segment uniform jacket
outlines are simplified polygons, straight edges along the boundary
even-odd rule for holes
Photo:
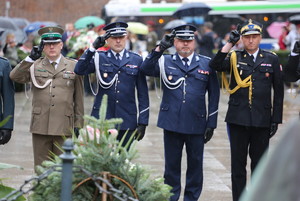
[[[227,122],[245,126],[264,127],[270,127],[270,123],[282,123],[283,101],[284,93],[282,71],[276,54],[266,51],[260,49],[255,62],[251,61],[249,54],[245,51],[236,51],[237,54],[238,70],[242,80],[252,74],[252,105],[249,104],[249,88],[240,88],[234,93],[230,95],[228,105],[229,105],[225,121]],[[212,68],[218,71],[230,71],[230,54],[219,51],[213,60],[211,60],[210,65]],[[236,82],[232,73],[230,84],[231,89],[236,86]],[[272,97],[272,87],[274,95]]]
[[[32,85],[32,91],[33,95],[32,104],[32,117],[31,121],[30,132],[38,134],[49,135],[70,135],[70,131],[75,127],[81,128],[83,124],[83,116],[84,112],[83,101],[83,81],[81,76],[77,76],[74,72],[75,60],[66,58],[62,56],[60,61],[56,69],[52,66],[47,58],[40,58],[34,62],[34,73],[36,80],[39,85],[43,85],[48,79],[53,79],[52,84],[43,89],[40,89]],[[30,82],[31,78],[29,68],[33,64],[24,60],[14,68],[10,74],[11,79],[17,82],[22,83]]]
[[[204,134],[206,127],[216,128],[217,124],[217,120],[219,96],[220,91],[216,73],[208,65],[210,58],[195,54],[188,69],[186,69],[177,53],[173,55],[164,55],[165,60],[164,67],[167,78],[170,82],[175,82],[181,78],[185,78],[185,87],[184,83],[179,87],[175,89],[171,89],[165,84],[162,85],[163,93],[158,120],[158,127],[171,131],[186,134]],[[158,60],[163,54],[160,52],[152,51],[145,60],[142,66],[142,70],[146,75],[153,76],[160,76],[160,70]],[[208,92],[208,113],[206,109],[206,92]]]
[[[287,65],[284,68],[284,80],[288,82],[294,82],[300,79],[300,55],[292,56],[290,54]]]
[[[13,129],[14,119],[14,108],[15,104],[14,99],[14,88],[13,83],[9,77],[9,74],[11,70],[11,67],[8,60],[2,57],[0,57],[0,108],[0,121],[1,121],[11,114],[11,117],[9,121],[4,125],[0,128],[0,129],[4,128],[5,129]]]
[[[149,102],[148,89],[145,76],[140,71],[140,67],[143,59],[135,53],[125,50],[124,54],[120,63],[120,65],[111,51],[112,50],[107,51],[99,51],[95,53],[99,55],[99,61],[100,75],[105,82],[110,82],[117,73],[118,75],[118,80],[110,87],[106,89],[100,85],[98,94],[96,95],[92,111],[92,116],[99,118],[99,110],[103,95],[108,95],[108,101],[106,119],[117,118],[122,118],[123,122],[120,126],[120,130],[135,130],[138,124],[148,125],[149,115]],[[94,56],[95,52],[93,52],[88,49],[80,58],[75,68],[75,74],[84,75],[95,72]],[[138,104],[138,108],[137,110],[136,97],[137,93]]]

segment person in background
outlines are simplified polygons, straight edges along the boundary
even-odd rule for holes
[[[238,201],[242,192],[246,185],[247,175],[246,169],[248,152],[251,160],[251,172],[252,174],[264,152],[268,149],[270,138],[275,135],[279,124],[282,123],[283,103],[284,92],[282,70],[280,66],[278,56],[274,53],[263,50],[259,48],[260,43],[262,39],[262,25],[250,19],[243,23],[239,31],[235,30],[231,32],[228,42],[220,49],[216,55],[210,62],[210,67],[218,71],[234,72],[230,76],[231,80],[226,82],[226,87],[230,95],[228,104],[228,108],[225,120],[227,123],[227,129],[230,142],[231,154],[231,167],[232,191],[233,201]],[[231,48],[241,39],[244,45],[244,50],[231,51]],[[222,81],[226,81],[225,75]]]
[[[64,31],[61,27],[52,26],[39,29],[38,33],[41,37],[41,41],[40,45],[33,48],[29,56],[19,63],[10,73],[10,78],[16,82],[25,83],[32,82],[32,115],[30,129],[32,134],[32,138],[34,157],[34,166],[41,165],[43,161],[51,157],[51,152],[59,156],[62,152],[55,144],[62,146],[64,140],[64,136],[68,137],[72,135],[73,131],[77,136],[79,130],[83,125],[83,116],[84,112],[83,101],[83,82],[82,77],[75,74],[74,71],[76,60],[70,59],[65,57],[60,53],[63,47],[62,36]],[[41,57],[43,51],[46,57]]]
[[[16,41],[15,36],[13,33],[8,33],[6,36],[6,41],[5,45],[3,49],[4,57],[6,57],[9,61],[12,68],[13,68],[19,63],[19,59],[17,50],[18,46],[16,45],[18,45]]]
[[[200,54],[211,58],[214,56],[213,49],[215,48],[215,44],[214,39],[215,34],[213,31],[213,24],[210,22],[205,22],[203,26],[203,35],[198,35],[198,37],[196,37],[197,42],[199,47],[199,52]]]
[[[284,69],[284,80],[288,82],[295,82],[299,80],[300,78],[300,41],[296,41],[292,50],[288,58],[288,60],[287,64]]]
[[[175,201],[179,200],[181,189],[181,170],[182,150],[185,144],[187,155],[187,160],[186,181],[184,193],[184,201],[197,201],[201,194],[203,182],[203,158],[204,144],[210,140],[217,125],[218,106],[220,91],[216,72],[209,67],[209,58],[195,53],[195,34],[196,28],[192,25],[186,24],[174,28],[171,34],[165,35],[159,44],[146,58],[143,63],[141,68],[144,73],[149,76],[162,77],[163,89],[163,95],[158,120],[158,127],[163,128],[164,136],[165,170],[164,173],[165,183],[172,187],[171,191],[174,195],[170,199],[170,201]],[[164,51],[173,45],[173,41],[177,52],[173,55],[163,55]],[[206,93],[208,93],[208,107],[206,104]]]
[[[14,114],[15,102],[14,95],[15,93],[13,83],[9,77],[9,73],[10,73],[12,69],[9,62],[6,58],[0,57],[0,122],[1,122],[6,118],[10,116],[10,117],[9,121],[0,127],[0,145],[2,145],[8,143],[11,138],[11,134],[13,130],[14,122]]]
[[[136,129],[135,139],[140,140],[144,137],[149,118],[149,104],[148,89],[145,76],[141,73],[140,68],[142,61],[142,57],[137,54],[125,49],[125,45],[127,38],[127,30],[128,24],[124,22],[114,22],[107,25],[103,28],[106,32],[104,35],[98,37],[83,54],[76,65],[75,69],[75,73],[79,75],[87,75],[91,73],[96,73],[97,78],[99,81],[99,90],[95,98],[94,104],[92,108],[92,116],[99,118],[99,110],[103,95],[108,95],[108,104],[106,117],[107,119],[116,118],[123,118],[123,123],[116,129],[120,129],[116,139],[120,141],[124,136],[123,146],[125,146]],[[95,51],[107,43],[110,48],[108,51]],[[136,98],[139,102],[137,107]]]
[[[149,53],[155,48],[157,44],[158,36],[156,32],[155,31],[155,24],[154,22],[149,20],[150,21],[147,21],[148,30],[149,32],[146,37],[147,47],[147,52]],[[149,89],[150,90],[154,90],[155,88],[155,84],[156,78],[154,77],[148,77]]]
[[[77,35],[75,28],[73,23],[66,23],[65,26],[65,31],[62,36],[62,40],[64,45],[61,53],[62,53],[63,56],[66,56],[71,49],[68,45],[68,42],[67,41],[74,36]]]

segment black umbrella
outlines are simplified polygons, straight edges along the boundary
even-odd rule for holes
[[[171,30],[176,27],[182,25],[186,24],[187,23],[183,20],[177,19],[170,21],[162,28],[165,30]]]
[[[294,24],[300,24],[300,15],[294,15],[290,17],[289,16],[289,21]]]
[[[211,8],[204,3],[198,2],[196,3],[190,3],[184,4],[176,10],[173,14],[173,16],[180,18],[182,17],[189,16],[199,16],[207,14],[211,9]]]

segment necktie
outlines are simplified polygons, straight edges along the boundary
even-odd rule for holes
[[[57,63],[56,62],[52,62],[51,64],[54,68],[55,69],[56,69],[56,65]]]
[[[250,59],[254,65],[254,62],[255,64],[254,57],[253,55],[250,55]]]
[[[116,59],[119,65],[120,63],[121,60],[120,59],[120,54],[118,53],[116,53]]]
[[[184,61],[184,65],[187,70],[189,67],[188,63],[189,59],[187,58],[183,58],[182,60]]]

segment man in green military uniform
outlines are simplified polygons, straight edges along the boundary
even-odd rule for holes
[[[283,100],[284,92],[282,75],[282,71],[278,60],[278,56],[273,53],[258,48],[262,38],[262,25],[250,19],[242,25],[239,31],[235,30],[231,32],[229,40],[210,62],[210,67],[218,71],[225,71],[232,72],[230,83],[224,82],[230,94],[226,119],[230,141],[231,155],[232,189],[233,201],[237,201],[245,186],[247,177],[246,168],[248,151],[251,161],[251,171],[253,172],[261,157],[268,148],[269,144],[269,139],[276,133],[278,124],[282,123]],[[244,45],[244,50],[229,52],[234,45],[241,39]],[[225,75],[222,80],[226,81]]]
[[[64,140],[61,136],[70,136],[73,129],[76,131],[83,125],[83,117],[84,112],[83,101],[83,82],[82,77],[75,74],[74,69],[76,61],[65,57],[60,54],[63,46],[62,39],[63,29],[59,27],[44,27],[37,32],[41,37],[41,42],[39,46],[32,49],[31,54],[16,66],[10,74],[10,78],[15,81],[21,83],[32,82],[32,91],[33,95],[32,104],[32,116],[30,130],[32,137],[34,156],[34,165],[39,165],[45,160],[49,158],[49,151],[57,155],[62,153],[55,145],[55,143],[62,145]],[[40,57],[44,51],[45,57]]]

